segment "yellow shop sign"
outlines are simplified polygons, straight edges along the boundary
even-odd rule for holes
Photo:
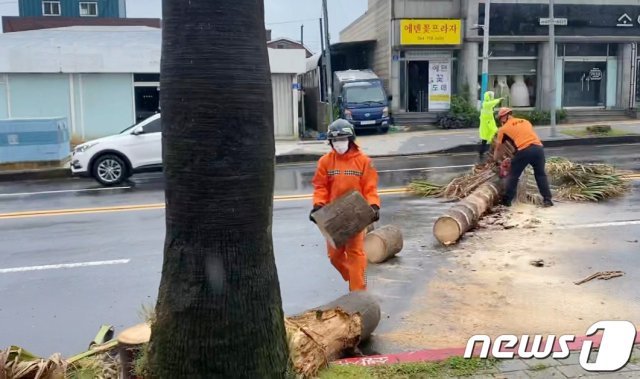
[[[405,19],[400,21],[401,34],[401,45],[458,45],[462,43],[462,31],[461,20],[457,19],[453,20],[445,19],[425,19],[421,20],[417,19]]]

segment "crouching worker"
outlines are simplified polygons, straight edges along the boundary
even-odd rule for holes
[[[371,159],[361,151],[355,142],[355,133],[353,127],[347,120],[338,119],[329,126],[328,139],[333,150],[320,158],[312,183],[314,188],[312,213],[335,200],[342,195],[353,190],[357,191],[368,201],[375,213],[375,222],[379,219],[380,200],[377,189],[378,175]],[[366,274],[367,260],[364,250],[364,244],[365,230],[350,238],[344,247],[334,248],[327,243],[329,260],[345,281],[349,282],[349,291],[361,291],[367,289]]]
[[[507,183],[504,197],[502,201],[503,205],[510,206],[516,194],[519,178],[528,165],[533,166],[536,183],[540,193],[544,200],[544,207],[553,206],[552,196],[545,169],[546,161],[542,142],[535,132],[531,123],[524,119],[514,118],[512,114],[512,110],[508,108],[500,108],[498,116],[499,120],[502,125],[498,131],[496,146],[494,153],[494,160],[499,162],[501,158],[501,146],[508,141],[516,148],[516,152],[510,163],[510,170],[507,179]]]

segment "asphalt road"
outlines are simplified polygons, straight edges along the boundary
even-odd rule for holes
[[[105,189],[88,180],[72,180],[0,183],[0,337],[0,346],[19,345],[37,354],[46,355],[57,352],[69,355],[83,351],[102,324],[113,324],[117,331],[141,321],[139,313],[143,305],[154,305],[160,277],[164,237],[163,184],[161,173],[136,177],[121,188]],[[348,290],[327,259],[323,239],[308,218],[310,198],[291,198],[291,195],[310,194],[314,164],[295,164],[277,167],[274,214],[274,245],[285,312],[293,314],[335,299]],[[380,298],[384,318],[378,330],[383,331],[397,321],[413,292],[428,282],[438,268],[446,264],[446,250],[436,245],[431,233],[432,222],[448,205],[432,199],[422,199],[392,192],[384,196],[381,224],[397,224],[405,234],[405,248],[398,258],[384,265],[369,267],[369,289]],[[419,176],[440,180],[469,168],[476,161],[475,153],[449,156],[403,157],[376,160],[381,188],[396,188]],[[640,170],[640,152],[638,144],[625,146],[548,149],[547,156],[560,155],[576,160],[611,162],[624,169]],[[616,210],[620,219],[639,218],[621,204]],[[393,347],[375,343],[370,349],[387,352]],[[637,225],[628,232],[639,235]],[[637,190],[632,201],[638,205]]]

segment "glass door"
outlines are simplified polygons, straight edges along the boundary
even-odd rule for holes
[[[566,107],[606,107],[606,77],[607,65],[606,61],[565,61],[564,68],[563,99],[563,105]]]
[[[407,97],[406,110],[409,112],[428,112],[429,88],[429,61],[408,61],[407,64],[406,80],[407,84],[406,89],[406,99]]]

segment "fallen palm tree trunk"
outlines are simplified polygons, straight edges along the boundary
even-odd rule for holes
[[[285,318],[285,324],[290,346],[291,359],[296,373],[306,378],[315,377],[320,370],[326,367],[332,361],[342,357],[346,353],[357,348],[361,341],[368,339],[377,326],[380,320],[380,309],[378,304],[371,295],[363,291],[350,293],[332,302],[315,309],[307,311],[299,315]]]
[[[498,176],[494,174],[487,182],[483,184],[469,195],[451,208],[442,216],[438,218],[433,227],[433,233],[440,243],[448,246],[456,243],[462,236],[465,233],[474,227],[483,215],[490,210],[497,202],[501,193],[500,182]]]

